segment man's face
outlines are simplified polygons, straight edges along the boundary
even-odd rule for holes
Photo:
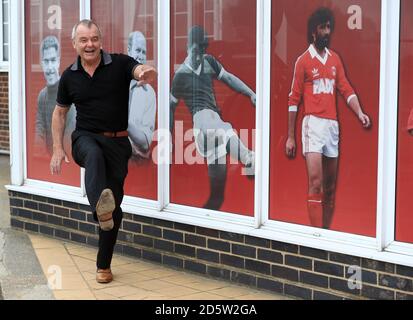
[[[315,38],[315,42],[314,43],[317,49],[322,50],[324,50],[327,46],[328,48],[330,43],[331,29],[331,25],[330,21],[326,21],[328,22],[321,24],[317,26],[317,29],[315,34],[313,34]]]
[[[73,41],[73,45],[77,53],[81,58],[81,60],[87,64],[91,64],[95,63],[99,60],[100,56],[100,50],[102,47],[102,41],[97,28],[94,24],[89,28],[83,25],[79,25],[77,29],[75,38]]]
[[[41,66],[43,70],[46,81],[48,86],[54,85],[59,79],[59,75],[60,59],[58,55],[57,51],[55,47],[51,47],[46,49],[43,51],[43,56],[41,62]]]
[[[142,64],[146,64],[147,58],[146,54],[147,52],[145,39],[141,37],[135,37],[132,42],[132,44],[131,48],[128,48],[128,55],[135,59],[138,62]]]
[[[202,58],[205,53],[206,48],[202,46],[202,47],[198,44],[197,43],[193,43],[193,44],[189,46],[188,51],[188,55],[190,59],[191,65],[192,68],[197,69],[201,63],[202,62]]]

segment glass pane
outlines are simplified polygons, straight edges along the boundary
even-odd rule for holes
[[[413,215],[411,215],[413,182],[413,169],[412,165],[413,157],[413,150],[412,146],[413,140],[413,117],[412,92],[411,88],[412,76],[411,71],[413,67],[413,2],[409,0],[401,0],[401,7],[400,46],[399,96],[398,113],[398,152],[397,175],[397,195],[396,218],[396,241],[413,243],[413,235],[412,231],[413,223]]]
[[[97,0],[92,2],[92,16],[102,29],[103,37],[104,51],[128,54],[141,62],[157,67],[157,0]],[[125,184],[125,194],[131,196],[153,200],[157,200],[157,175],[155,130],[157,126],[156,121],[156,110],[157,84],[138,87],[135,80],[131,82],[129,124],[130,141],[133,147],[133,154],[129,164],[129,172]]]
[[[256,66],[256,0],[228,0],[224,1],[198,0],[189,1],[179,0],[171,0],[171,110],[174,118],[173,125],[173,163],[171,167],[170,198],[172,203],[250,216],[254,214],[254,180],[252,174],[255,160],[254,149]]]
[[[272,2],[272,69],[271,92],[271,143],[270,166],[270,219],[302,225],[307,225],[374,237],[376,233],[377,164],[378,144],[380,56],[381,1],[377,0],[279,0]],[[295,129],[295,157],[287,157],[288,124],[290,115],[289,108],[298,105],[297,119],[291,127]],[[366,131],[357,115],[346,105],[356,101],[353,92],[357,96],[365,113],[371,118],[372,127]],[[322,14],[315,21],[315,28],[307,32],[307,22],[312,14],[322,6],[326,6],[331,10],[335,24],[327,24],[331,19]],[[330,30],[330,45],[324,42],[325,29]],[[311,50],[309,45],[313,42],[318,27],[318,36]],[[329,52],[323,51],[323,45],[327,45]]]
[[[29,179],[41,180],[74,186],[80,186],[80,169],[71,158],[71,133],[75,126],[75,109],[73,105],[68,114],[64,139],[66,152],[71,163],[62,165],[62,174],[58,176],[50,174],[49,166],[52,150],[51,118],[56,104],[57,89],[61,73],[75,61],[76,55],[71,43],[71,31],[73,27],[79,20],[79,10],[78,3],[71,0],[33,0],[25,1],[26,45],[26,124],[27,174]]]

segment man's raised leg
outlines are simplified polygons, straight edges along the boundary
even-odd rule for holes
[[[73,157],[77,164],[85,169],[85,185],[86,193],[94,215],[95,220],[97,221],[96,208],[98,202],[102,192],[107,187],[106,174],[106,165],[104,155],[101,147],[94,138],[88,135],[83,135],[78,137],[73,145]]]
[[[105,269],[110,268],[114,249],[117,239],[118,231],[122,222],[123,214],[121,207],[124,195],[124,183],[128,170],[128,160],[130,156],[131,149],[129,141],[127,138],[118,138],[115,140],[104,137],[99,139],[104,150],[106,165],[107,188],[109,188],[113,193],[115,201],[115,209],[112,214],[113,218],[114,226],[110,231],[99,230],[99,250],[97,258],[97,265],[98,269]]]
[[[227,151],[231,156],[232,158],[237,160],[241,162],[245,167],[243,174],[247,175],[249,178],[253,179],[255,175],[255,153],[247,148],[238,136],[234,133],[228,141],[227,146]]]

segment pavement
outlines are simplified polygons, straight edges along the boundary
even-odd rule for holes
[[[0,157],[0,299],[11,300],[49,300],[54,299],[53,293],[48,286],[47,280],[40,265],[30,239],[27,235],[21,232],[10,229],[10,216],[8,192],[3,186],[10,183],[9,157],[2,155]]]
[[[112,269],[114,276],[114,281],[109,284],[98,284],[95,280],[95,265],[97,249],[93,247],[46,237],[41,235],[18,231],[10,228],[9,200],[7,191],[3,186],[10,183],[9,156],[0,155],[0,299],[9,300],[290,300],[284,296],[235,284],[225,281],[216,280],[208,277],[170,268],[154,263],[115,254],[113,258]]]

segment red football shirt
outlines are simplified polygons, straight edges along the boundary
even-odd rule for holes
[[[344,98],[346,99],[347,103],[355,96],[355,92],[346,77],[344,68],[340,58],[335,52],[327,49],[324,58],[319,55],[313,45],[310,45],[309,49],[302,55],[297,60],[295,67],[293,82],[288,104],[293,111],[303,100],[304,111],[305,115],[314,115],[318,117],[337,120],[336,99],[336,93],[337,89]]]

